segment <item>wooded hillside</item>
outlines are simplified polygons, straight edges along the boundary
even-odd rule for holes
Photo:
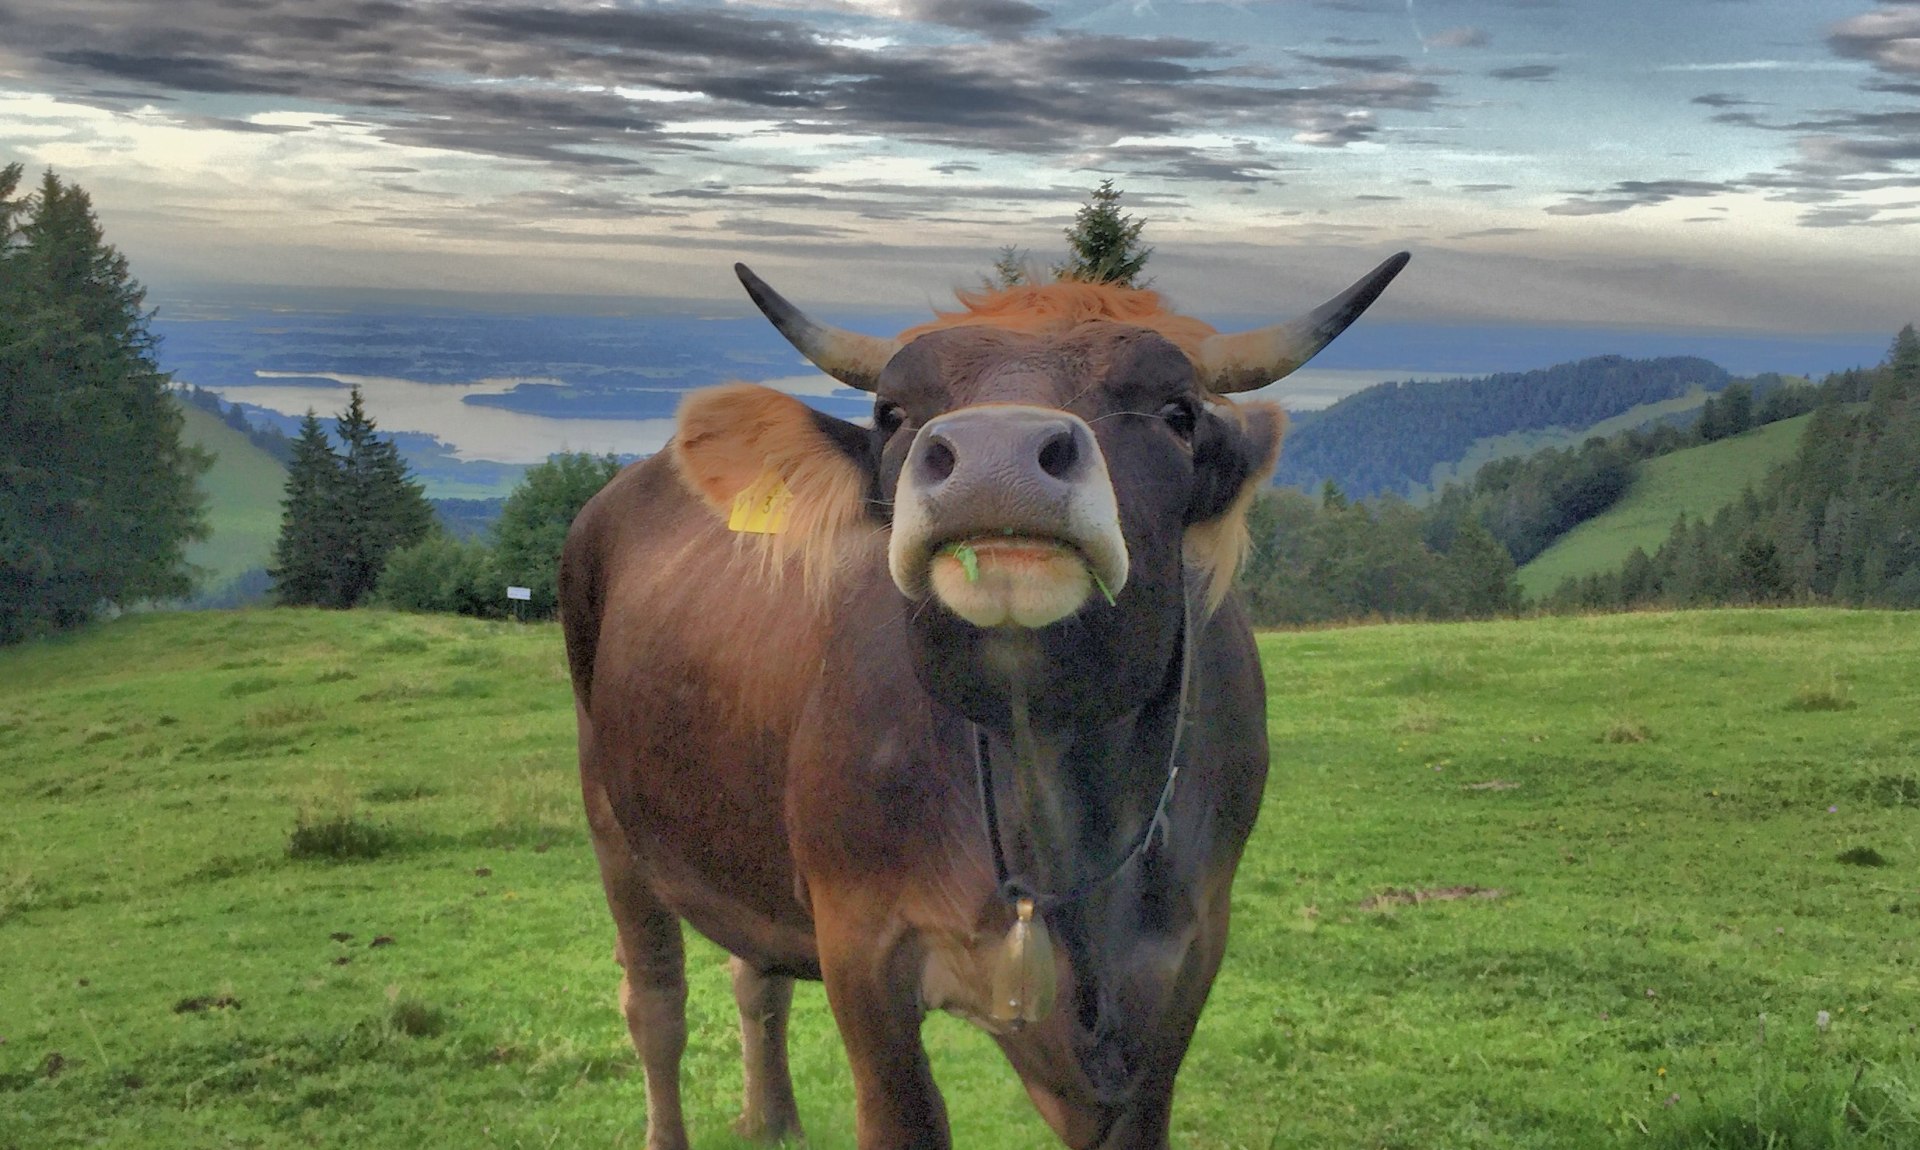
[[[1402,495],[1430,481],[1434,466],[1459,459],[1480,439],[1545,427],[1584,428],[1638,406],[1672,399],[1696,388],[1718,392],[1732,381],[1725,369],[1694,356],[1638,360],[1606,355],[1533,371],[1464,379],[1384,383],[1348,396],[1321,412],[1301,415],[1288,435],[1275,482],[1314,491],[1330,479],[1349,497],[1362,498],[1389,493]]]

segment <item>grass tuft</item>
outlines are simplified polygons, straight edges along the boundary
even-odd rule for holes
[[[1861,782],[1856,788],[1856,792],[1862,798],[1875,805],[1894,807],[1920,807],[1920,778],[1912,774],[1883,774]]]
[[[1885,867],[1889,861],[1875,849],[1869,846],[1855,846],[1839,853],[1835,857],[1837,862],[1847,865],[1869,867]]]
[[[289,836],[286,851],[288,858],[300,860],[371,860],[385,855],[397,845],[397,840],[390,828],[362,820],[350,813],[339,812],[317,817],[303,812]]]
[[[233,680],[224,688],[223,694],[232,699],[266,692],[281,686],[280,680],[270,676],[251,676]]]
[[[1849,696],[1846,687],[1837,678],[1824,683],[1801,684],[1796,690],[1792,698],[1786,705],[1787,710],[1797,712],[1836,712],[1854,709],[1857,705]]]
[[[1647,723],[1630,716],[1620,716],[1613,720],[1598,737],[1599,741],[1611,744],[1636,744],[1650,742],[1654,737]]]
[[[246,721],[250,727],[265,729],[315,722],[325,717],[327,711],[323,707],[310,703],[289,702],[284,704],[258,709],[248,715]]]
[[[412,1038],[424,1038],[440,1036],[447,1030],[449,1022],[446,1012],[439,1008],[409,997],[396,997],[389,1010],[388,1021],[394,1031]]]
[[[424,783],[415,781],[387,783],[376,786],[365,791],[362,796],[366,801],[376,803],[392,803],[409,802],[434,797],[441,793],[440,788]]]

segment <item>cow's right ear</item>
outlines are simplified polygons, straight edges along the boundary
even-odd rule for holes
[[[784,393],[756,385],[734,384],[692,392],[680,405],[671,457],[684,483],[743,538],[760,541],[772,572],[783,572],[793,558],[799,559],[809,591],[824,596],[840,563],[841,532],[867,517],[867,493],[872,486],[868,430],[820,412]]]

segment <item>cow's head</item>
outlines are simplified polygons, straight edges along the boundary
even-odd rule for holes
[[[1129,707],[1160,685],[1180,631],[1184,578],[1206,580],[1212,606],[1224,598],[1243,549],[1245,509],[1274,465],[1285,420],[1276,405],[1223,398],[1285,376],[1318,351],[1366,308],[1408,260],[1403,252],[1317,310],[1292,322],[1230,336],[1164,310],[1154,292],[1078,283],[1049,284],[961,298],[967,307],[887,341],[842,331],[809,320],[742,265],[736,269],[754,301],[798,349],[829,375],[876,396],[870,428],[839,421],[769,389],[740,385],[696,393],[682,407],[673,456],[691,485],[738,526],[765,527],[776,569],[797,557],[815,594],[832,594],[848,529],[884,525],[889,573],[900,594],[915,603],[913,634],[930,687],[980,720],[1004,707],[1003,676],[1026,674],[1009,661],[1045,662],[1047,706],[1078,715]]]

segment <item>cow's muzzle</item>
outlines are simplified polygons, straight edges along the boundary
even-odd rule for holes
[[[917,599],[931,592],[948,608],[978,626],[1042,627],[1080,609],[1098,586],[1109,597],[1117,595],[1127,580],[1128,556],[1106,463],[1088,424],[1060,409],[994,404],[963,409],[932,419],[917,433],[902,470],[896,492],[889,566],[901,593]]]

